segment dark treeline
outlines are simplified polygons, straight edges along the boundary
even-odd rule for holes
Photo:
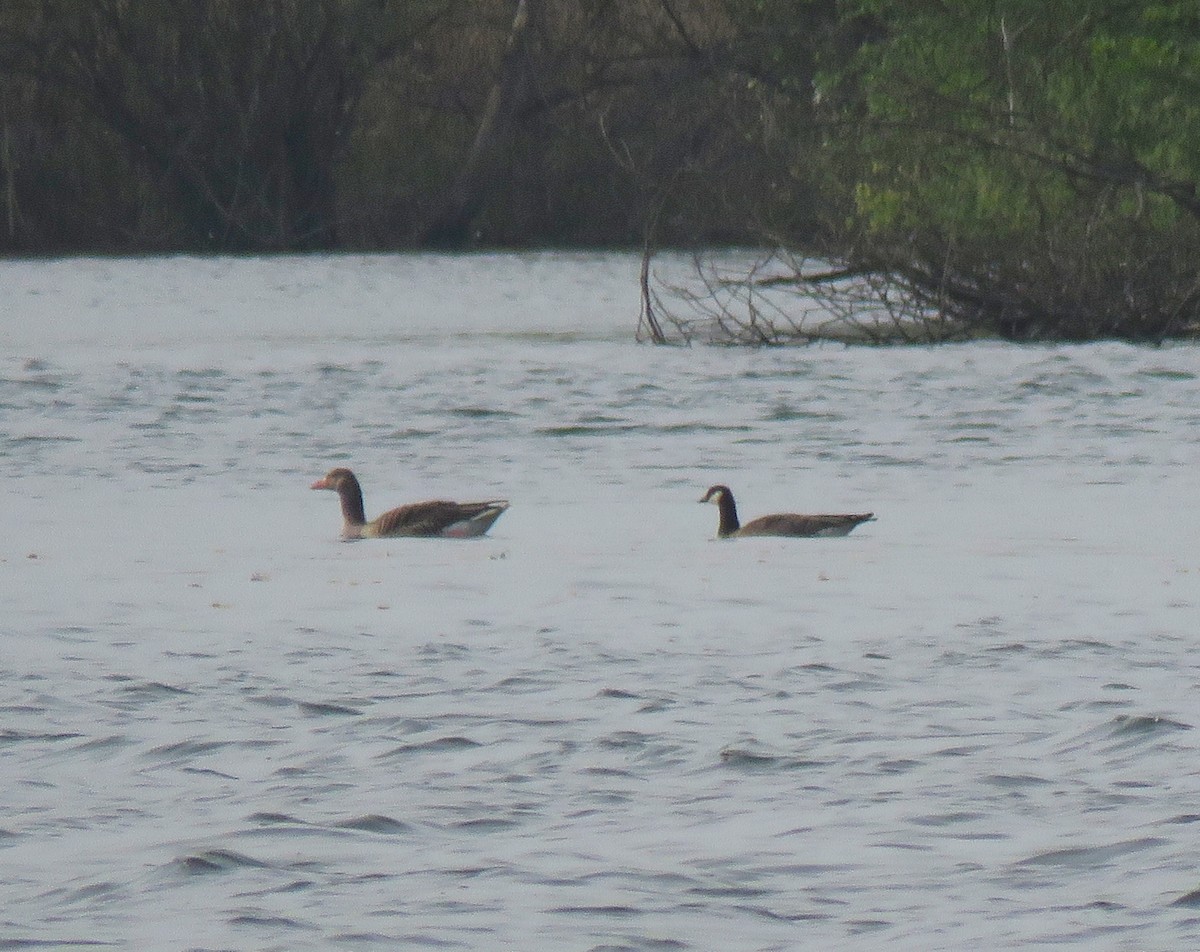
[[[1200,3],[1076,0],[485,0],[3,0],[0,13],[0,253],[255,252],[476,246],[748,243],[815,250],[850,274],[871,275],[888,305],[905,314],[934,315],[944,337],[988,333],[1015,339],[1120,337],[1153,340],[1196,333],[1200,299]]]
[[[195,250],[241,252],[487,245],[640,243],[647,216],[668,190],[677,200],[664,220],[664,235],[745,236],[748,216],[728,220],[737,205],[754,202],[764,166],[753,129],[757,108],[746,48],[721,0],[202,0],[6,0],[0,8],[4,213],[0,244],[8,252]]]

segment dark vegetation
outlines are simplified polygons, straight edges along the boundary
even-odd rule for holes
[[[1017,340],[1118,338],[1154,341],[1200,333],[1200,3],[1091,0],[328,0],[6,0],[0,6],[0,253],[269,252],[532,245],[759,246],[771,253],[738,274],[706,272],[698,291],[671,294],[646,261],[644,332],[650,339],[776,344],[838,334],[868,340],[943,340],[989,335]]]

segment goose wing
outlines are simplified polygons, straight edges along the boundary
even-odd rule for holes
[[[873,519],[872,513],[847,514],[805,514],[783,513],[759,517],[745,524],[738,530],[737,535],[771,535],[804,537],[845,535],[861,523]]]
[[[373,534],[380,536],[427,536],[458,535],[467,536],[483,534],[507,507],[507,501],[494,501],[471,503],[460,503],[442,500],[432,500],[397,507],[382,514],[372,523]]]

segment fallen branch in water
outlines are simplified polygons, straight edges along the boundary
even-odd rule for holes
[[[875,344],[926,343],[966,338],[963,328],[940,317],[935,309],[918,307],[919,296],[899,290],[895,280],[860,267],[833,267],[827,262],[776,250],[753,257],[731,253],[692,258],[691,280],[666,281],[652,272],[650,249],[645,248],[642,263],[642,311],[637,339],[656,343],[779,346],[829,341]]]

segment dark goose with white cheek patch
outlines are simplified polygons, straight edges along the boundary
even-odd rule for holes
[[[714,502],[719,508],[718,537],[723,538],[754,536],[821,537],[844,536],[861,524],[874,519],[873,513],[845,514],[803,514],[787,513],[767,515],[752,520],[744,525],[740,524],[733,495],[729,488],[723,485],[715,485],[709,488],[700,502]]]

